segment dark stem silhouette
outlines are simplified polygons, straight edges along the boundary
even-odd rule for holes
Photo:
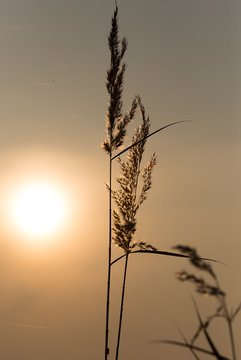
[[[111,251],[112,231],[112,227],[111,222],[112,224],[112,198],[111,194],[112,188],[112,165],[111,154],[110,152],[109,171],[109,184],[110,188],[109,193],[109,229],[108,258],[108,270],[107,287],[107,291],[106,312],[106,324],[105,345],[105,360],[107,360],[107,359],[109,352],[109,347],[108,343],[109,337],[109,318],[110,298],[110,290],[111,270]]]
[[[129,255],[127,252],[125,260],[124,276],[123,277],[122,296],[121,299],[120,316],[119,320],[118,335],[117,339],[116,356],[116,360],[118,360],[119,350],[120,341],[121,333],[122,323],[123,313],[124,301],[125,293],[125,289],[126,279],[127,271],[128,259]]]

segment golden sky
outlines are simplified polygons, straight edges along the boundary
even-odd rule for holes
[[[105,138],[105,116],[108,99],[105,89],[105,77],[109,62],[107,39],[115,1],[105,0],[2,0],[0,6],[1,81],[0,132],[0,221],[1,225],[0,280],[0,357],[4,360],[56,360],[99,359],[104,356],[105,303],[107,272],[108,216],[108,195],[104,184],[108,179],[108,158],[100,148],[101,141]],[[193,121],[172,127],[150,139],[147,148],[145,161],[155,150],[158,164],[154,171],[153,187],[138,217],[137,240],[146,240],[161,250],[170,251],[171,247],[179,243],[197,247],[201,255],[222,261],[229,266],[216,265],[220,280],[227,291],[229,306],[235,306],[241,299],[240,276],[240,253],[241,169],[240,165],[241,137],[240,113],[241,55],[240,44],[241,4],[234,0],[163,0],[155,1],[119,0],[119,16],[120,34],[126,36],[129,44],[126,56],[127,70],[125,79],[124,104],[127,110],[134,95],[140,94],[151,119],[153,131],[170,122],[188,119]],[[175,272],[188,267],[186,261],[172,258],[133,255],[129,265],[120,359],[157,360],[190,360],[193,356],[186,351],[163,345],[150,345],[150,340],[166,338],[179,339],[176,322],[188,336],[192,334],[197,324],[190,296],[191,288],[175,281]],[[9,200],[25,186],[39,182],[49,184],[59,191],[65,200],[66,215],[59,228],[40,239],[19,229]],[[118,262],[113,270],[110,344],[114,346],[122,269],[122,263]],[[214,301],[196,296],[204,313]],[[227,340],[220,326],[215,329],[225,351]],[[235,331],[241,333],[241,320],[237,320]],[[118,176],[118,166],[114,165],[114,176]],[[114,255],[119,256],[122,250],[114,249]],[[241,354],[241,346],[237,340],[237,349]],[[130,130],[139,124],[136,119]]]

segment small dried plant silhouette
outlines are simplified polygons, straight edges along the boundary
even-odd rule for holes
[[[126,67],[123,58],[127,49],[127,42],[126,37],[119,41],[118,20],[117,22],[118,8],[116,4],[116,6],[112,20],[111,29],[108,40],[109,47],[111,55],[110,68],[107,72],[107,81],[106,86],[109,97],[109,101],[106,119],[106,140],[103,141],[102,146],[109,157],[109,184],[107,185],[109,192],[109,226],[108,257],[108,270],[107,289],[106,312],[105,353],[105,360],[107,360],[109,353],[109,314],[110,300],[111,268],[116,262],[125,257],[125,262],[121,300],[119,324],[118,331],[116,353],[116,360],[118,359],[124,302],[127,268],[129,255],[135,253],[145,253],[190,258],[188,254],[180,254],[172,252],[160,251],[148,243],[142,241],[136,242],[133,237],[136,230],[136,219],[137,211],[146,198],[152,182],[152,173],[153,169],[156,164],[156,157],[154,153],[150,160],[141,171],[141,164],[146,142],[148,138],[170,126],[186,121],[178,121],[165,125],[150,134],[150,120],[146,113],[143,105],[140,96],[134,96],[129,112],[123,113],[123,103],[122,99],[124,78]],[[131,144],[122,150],[119,149],[123,145],[126,136],[127,126],[135,117],[137,110],[140,111],[142,121],[140,126],[135,130],[131,140]],[[112,163],[115,159],[119,162],[121,174],[117,180],[119,187],[116,191],[112,187]],[[123,250],[125,254],[112,261],[111,250],[112,241]],[[122,161],[121,156],[127,152],[127,159]],[[116,208],[112,210],[112,199],[115,201]]]
[[[187,281],[193,284],[197,293],[209,296],[216,299],[218,305],[216,311],[204,320],[202,320],[200,312],[196,303],[193,298],[194,306],[199,324],[197,330],[190,341],[187,340],[185,336],[181,333],[183,340],[183,342],[167,340],[159,341],[162,342],[167,343],[188,348],[192,353],[195,359],[200,359],[198,355],[200,353],[210,355],[219,360],[230,360],[230,359],[220,354],[220,352],[211,335],[210,331],[210,327],[214,320],[218,318],[223,318],[227,325],[230,339],[230,344],[232,356],[232,360],[236,360],[235,344],[232,323],[241,309],[241,303],[232,311],[227,307],[226,294],[221,288],[217,277],[210,263],[208,263],[202,259],[194,248],[188,246],[178,245],[174,247],[174,248],[182,253],[190,256],[189,262],[198,270],[204,272],[211,279],[211,284],[204,278],[185,271],[178,272],[176,275],[178,280],[183,281],[181,282]],[[196,342],[200,337],[203,334],[209,348],[207,349],[197,346]]]

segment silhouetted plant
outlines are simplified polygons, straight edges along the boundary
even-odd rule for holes
[[[137,247],[142,250],[148,250],[157,251],[153,246],[142,241],[137,243],[133,239],[136,229],[136,217],[138,209],[147,197],[147,193],[151,186],[152,171],[156,163],[156,158],[154,153],[141,174],[141,164],[145,146],[146,137],[149,133],[150,123],[149,117],[147,117],[139,95],[135,100],[141,110],[142,120],[142,124],[136,129],[132,138],[132,144],[139,143],[129,149],[126,161],[123,161],[119,156],[117,160],[120,166],[121,174],[117,179],[119,186],[119,190],[112,190],[112,197],[116,204],[118,210],[113,209],[113,242],[119,247],[123,249],[126,255],[124,273],[120,315],[117,342],[116,355],[116,359],[118,358],[122,319],[126,277],[128,260],[129,255],[133,249]],[[138,193],[138,188],[140,173],[143,179],[143,183],[139,196]],[[144,141],[138,142],[142,139],[145,139]]]
[[[221,354],[211,335],[210,327],[214,320],[221,317],[227,323],[230,340],[230,345],[232,356],[232,360],[236,360],[235,344],[232,325],[234,320],[241,309],[241,303],[233,310],[229,310],[226,299],[226,294],[220,286],[217,276],[214,271],[212,266],[201,258],[195,249],[188,246],[178,245],[173,248],[183,253],[190,256],[189,262],[197,269],[204,272],[210,278],[211,282],[202,277],[186,271],[181,271],[176,274],[177,279],[183,282],[185,281],[190,282],[194,285],[196,291],[200,294],[212,297],[217,301],[217,307],[214,313],[206,317],[204,321],[202,319],[197,305],[193,298],[194,306],[199,323],[198,328],[189,342],[181,332],[183,342],[167,340],[163,340],[159,342],[171,344],[188,348],[196,359],[200,359],[198,355],[200,353],[211,355],[219,360],[231,360]],[[203,334],[209,348],[207,349],[196,345],[196,342],[202,334]]]
[[[156,157],[154,153],[151,158],[142,171],[141,164],[146,142],[148,138],[168,127],[184,121],[178,121],[165,125],[150,134],[150,120],[146,113],[143,105],[140,96],[135,96],[133,100],[129,111],[124,113],[122,100],[124,77],[126,66],[123,60],[124,55],[127,49],[127,42],[126,37],[119,41],[118,20],[117,22],[118,7],[116,6],[112,20],[111,30],[108,40],[109,47],[111,55],[110,68],[107,72],[107,81],[106,86],[109,97],[109,101],[106,119],[106,140],[103,141],[102,146],[109,157],[109,183],[107,187],[109,191],[109,216],[108,269],[107,290],[106,313],[105,352],[105,360],[107,360],[109,352],[109,316],[111,273],[111,268],[116,262],[125,257],[125,262],[121,300],[119,324],[118,331],[116,353],[116,360],[118,359],[122,320],[126,278],[128,261],[129,255],[135,253],[164,255],[188,258],[191,256],[184,254],[179,254],[171,252],[159,251],[151,245],[142,241],[136,242],[133,237],[136,230],[136,218],[137,212],[140,206],[144,201],[151,186],[152,175],[152,171],[156,163]],[[134,132],[130,145],[120,151],[125,139],[127,125],[133,120],[138,109],[141,113],[142,123]],[[114,190],[112,184],[112,163],[115,159],[119,162],[121,174],[117,180],[119,188]],[[112,261],[111,252],[111,243],[113,242],[124,251],[123,255]],[[126,160],[122,160],[121,156],[128,151]],[[112,197],[116,205],[116,209],[112,209]],[[142,179],[140,192],[137,187],[140,186],[140,175]]]

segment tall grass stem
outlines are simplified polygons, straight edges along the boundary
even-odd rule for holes
[[[225,298],[224,297],[222,301],[225,314],[225,318],[227,322],[229,334],[230,341],[232,354],[232,360],[236,360],[236,353],[234,337],[232,323],[232,319],[230,315],[230,313],[228,309],[227,303]],[[219,282],[217,278],[215,278],[215,282],[216,282],[218,288],[220,288],[220,286]]]
[[[235,344],[234,339],[232,326],[232,322],[230,318],[228,320],[228,325],[230,336],[231,345],[233,360],[236,360],[236,355]]]
[[[126,277],[127,271],[128,259],[129,255],[127,252],[125,260],[125,264],[123,280],[122,295],[121,299],[120,316],[119,320],[118,335],[117,339],[116,356],[116,360],[118,360],[119,353],[119,349],[121,333],[122,323],[123,313],[124,301],[125,291]]]
[[[112,154],[110,152],[109,169],[109,187],[110,185],[109,194],[109,237],[108,258],[108,273],[107,288],[107,292],[106,313],[106,326],[105,347],[105,360],[107,360],[109,353],[109,347],[108,343],[109,337],[109,319],[110,299],[110,290],[111,270],[111,252],[112,232],[112,162],[111,158]]]

